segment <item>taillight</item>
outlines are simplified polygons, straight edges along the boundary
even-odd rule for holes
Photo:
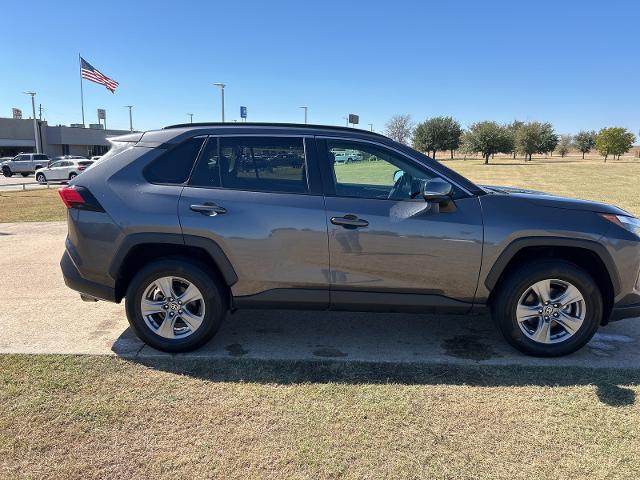
[[[76,208],[84,210],[96,211],[103,212],[104,210],[95,197],[85,187],[67,186],[58,189],[58,192],[63,202],[67,208]]]
[[[84,166],[80,166],[76,169],[79,171],[83,171],[88,167]]]

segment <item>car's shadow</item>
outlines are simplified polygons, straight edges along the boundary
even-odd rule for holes
[[[113,352],[130,361],[140,363],[152,368],[211,381],[226,382],[249,382],[287,384],[313,382],[356,383],[442,384],[485,386],[552,386],[595,385],[599,400],[616,407],[635,403],[635,392],[627,386],[640,385],[640,368],[597,368],[605,365],[611,367],[627,366],[617,360],[616,351],[623,358],[627,349],[635,348],[635,339],[623,335],[603,334],[593,343],[607,345],[601,349],[589,346],[570,356],[557,359],[538,359],[524,356],[507,345],[495,330],[489,318],[485,315],[455,316],[283,311],[243,311],[230,316],[214,339],[202,348],[188,354],[169,355],[143,345],[128,328],[113,345]]]

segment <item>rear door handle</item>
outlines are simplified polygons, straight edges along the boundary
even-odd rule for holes
[[[192,211],[198,212],[205,215],[211,216],[215,216],[220,214],[224,214],[228,211],[226,209],[215,204],[210,202],[206,202],[203,204],[193,204],[189,206]]]
[[[332,224],[345,227],[343,228],[351,229],[367,227],[369,224],[369,222],[363,219],[359,219],[356,215],[349,214],[342,217],[332,217],[330,220]]]

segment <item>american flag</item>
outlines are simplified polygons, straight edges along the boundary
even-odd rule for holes
[[[108,77],[102,73],[94,67],[81,57],[80,56],[81,68],[81,77],[99,84],[104,85],[107,89],[113,93],[119,84],[118,82]]]

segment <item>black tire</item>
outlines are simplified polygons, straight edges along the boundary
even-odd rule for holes
[[[42,173],[38,173],[36,176],[36,181],[40,184],[46,184],[47,182],[45,175]]]
[[[603,317],[603,303],[601,291],[593,278],[583,269],[567,261],[550,259],[523,265],[511,272],[499,282],[495,296],[491,305],[491,311],[493,319],[501,333],[510,344],[522,352],[533,356],[550,357],[563,356],[576,351],[588,343],[598,329]],[[530,286],[544,279],[556,279],[570,283],[578,289],[584,298],[586,311],[584,321],[578,330],[566,340],[550,344],[540,343],[526,336],[519,327],[516,315],[516,309],[520,298]]]
[[[2,170],[2,174],[6,177],[12,177],[13,175],[9,167],[3,167]]]
[[[73,180],[76,176],[77,178],[77,173],[73,172],[69,174],[69,180]]]
[[[155,261],[142,268],[134,277],[129,284],[126,295],[126,312],[131,327],[140,339],[152,347],[166,352],[177,353],[191,351],[201,346],[207,342],[215,335],[227,314],[228,309],[226,297],[224,293],[226,289],[216,275],[187,258],[179,257],[171,257]],[[204,300],[205,312],[202,324],[191,334],[185,338],[171,339],[164,338],[155,332],[146,324],[141,311],[141,302],[143,294],[149,285],[163,276],[173,276],[180,277],[194,284],[201,292]]]
[[[24,177],[27,177],[31,174],[27,173],[22,173],[20,174]]]

